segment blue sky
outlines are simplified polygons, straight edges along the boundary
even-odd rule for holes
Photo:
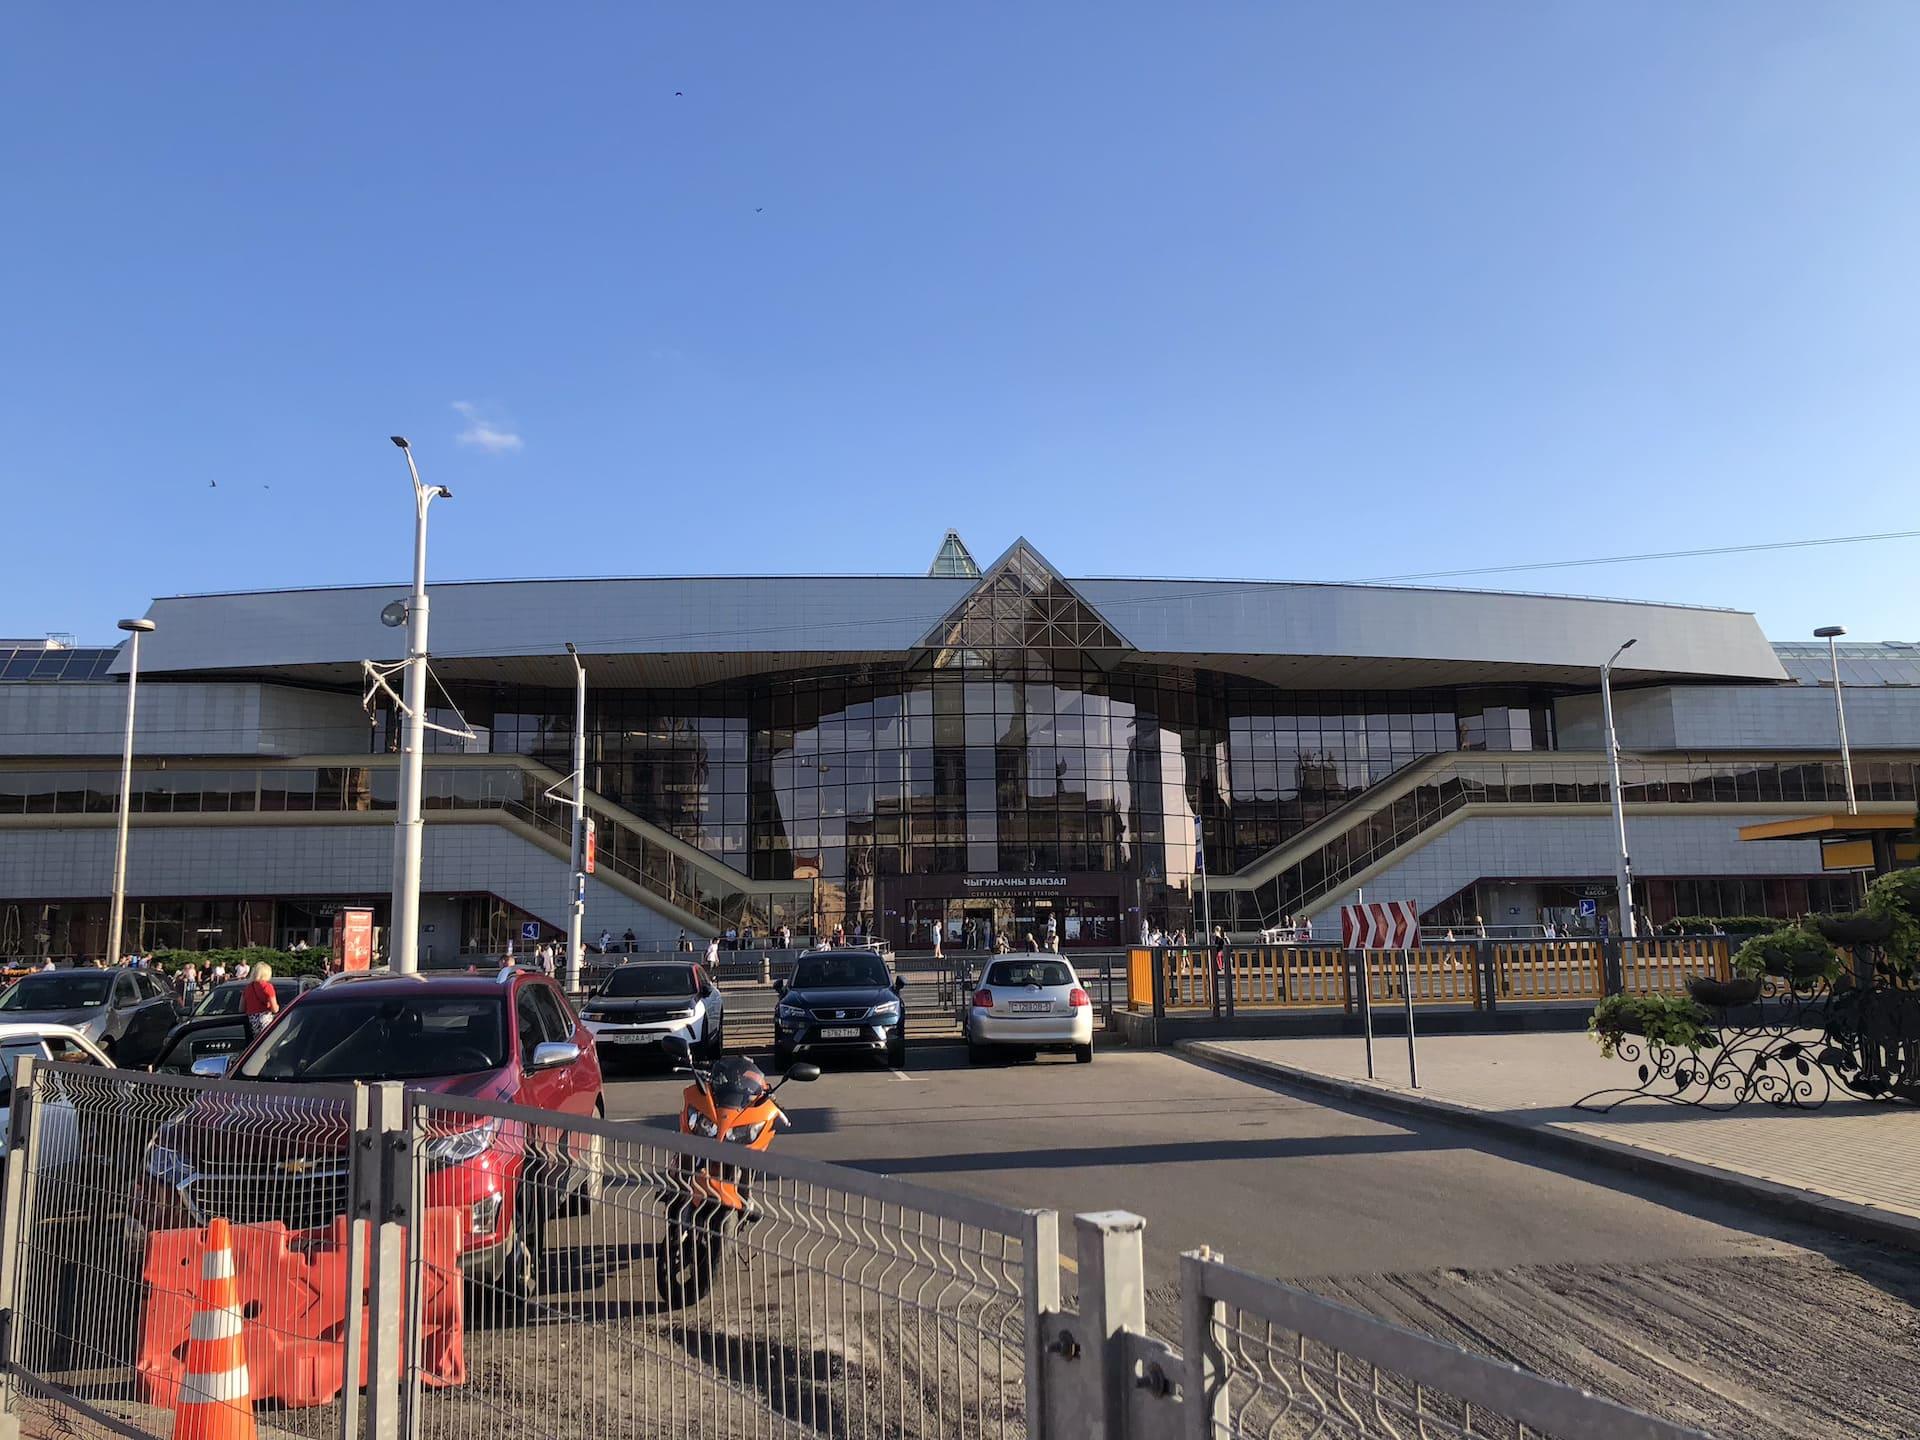
[[[1541,3],[862,5],[12,5],[0,31],[0,272],[8,277],[0,382],[9,567],[0,634],[67,630],[98,640],[156,593],[398,579],[408,566],[410,500],[389,432],[409,433],[426,473],[457,492],[433,517],[433,576],[923,570],[949,524],[985,559],[1023,532],[1066,572],[1329,579],[1919,527],[1920,8],[1908,0]],[[1863,638],[1916,638],[1916,542],[1499,577],[1477,583],[1751,607],[1777,639],[1837,620]]]

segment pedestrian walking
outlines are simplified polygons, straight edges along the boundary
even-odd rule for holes
[[[603,956],[611,952],[614,941],[611,931],[604,928],[598,942],[598,950]]]
[[[719,962],[720,948],[720,937],[716,935],[709,939],[706,954],[706,965],[710,974],[716,970]]]
[[[270,1025],[279,1012],[279,1003],[272,983],[273,971],[271,965],[265,962],[258,962],[252,968],[250,980],[242,994],[241,1010],[250,1035],[258,1036]]]

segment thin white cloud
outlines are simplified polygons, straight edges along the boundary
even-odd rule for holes
[[[451,407],[467,421],[467,426],[455,436],[458,443],[477,447],[495,454],[522,450],[524,443],[522,437],[517,432],[501,427],[482,416],[474,403],[456,400]]]

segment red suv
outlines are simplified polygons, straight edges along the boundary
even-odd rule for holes
[[[494,975],[344,977],[303,995],[224,1069],[229,1080],[286,1084],[400,1081],[411,1091],[510,1103],[577,1116],[604,1114],[601,1073],[591,1036],[552,981],[535,972],[508,968]],[[160,1126],[147,1146],[133,1217],[137,1231],[202,1225],[217,1214],[239,1224],[282,1221],[293,1229],[323,1228],[348,1211],[347,1121],[336,1101],[308,1105],[280,1094],[249,1096],[243,1083],[196,1095],[184,1111]],[[439,1111],[426,1140],[426,1206],[459,1209],[462,1270],[521,1297],[537,1290],[547,1221],[585,1193],[588,1136]],[[197,1061],[195,1073],[218,1073],[223,1056]]]

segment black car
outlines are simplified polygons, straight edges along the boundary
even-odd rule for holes
[[[251,1037],[245,1018],[236,1011],[229,1014],[193,1017],[174,1026],[164,1039],[150,1068],[156,1072],[185,1075],[191,1073],[194,1061],[207,1056],[236,1054],[245,1048]]]
[[[191,1014],[196,1019],[240,1015],[244,993],[249,982],[245,980],[229,980],[216,985],[202,995]],[[305,992],[318,986],[320,981],[314,976],[276,977],[271,982],[280,1008],[284,1009]]]
[[[114,969],[78,968],[36,972],[20,979],[0,997],[0,1022],[32,1022],[71,1025],[95,1043],[120,1066],[137,1067],[148,1064],[179,1017],[169,986],[157,972],[135,966]]]
[[[800,956],[791,979],[775,986],[780,997],[775,1012],[775,1068],[784,1071],[798,1054],[818,1058],[836,1054],[881,1056],[894,1069],[905,1064],[905,1007],[901,992],[905,980],[889,976],[885,960],[869,950],[810,952]]]

